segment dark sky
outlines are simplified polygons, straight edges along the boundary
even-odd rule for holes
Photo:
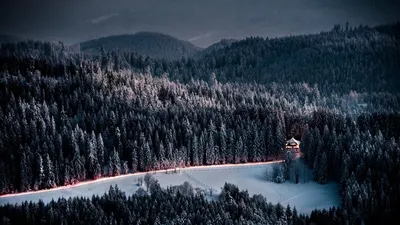
[[[140,0],[0,0],[0,33],[15,35],[24,38],[29,38],[53,41],[61,40],[68,44],[108,35],[134,33],[140,31],[155,31],[169,34],[203,47],[218,41],[222,38],[242,38],[246,36],[265,36],[272,37],[295,34],[312,33],[331,29],[336,22],[343,24],[347,21],[352,25],[366,24],[371,26],[400,20],[400,0]]]

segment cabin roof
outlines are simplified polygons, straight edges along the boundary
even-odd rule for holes
[[[298,144],[301,143],[297,140],[293,138],[295,137],[293,137],[285,143],[289,144],[294,145],[296,144]]]

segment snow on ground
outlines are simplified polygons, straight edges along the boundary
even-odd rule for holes
[[[266,181],[264,177],[267,169],[271,167],[271,164],[263,165],[237,165],[218,167],[198,167],[181,169],[179,174],[168,174],[160,171],[152,175],[158,180],[162,187],[167,187],[173,185],[180,185],[184,182],[187,181],[195,187],[208,190],[212,188],[216,194],[220,191],[225,182],[231,183],[236,185],[242,190],[247,189],[250,195],[257,194],[261,194],[266,197],[268,202],[275,204],[279,202],[284,205],[289,204],[296,207],[299,213],[309,213],[316,208],[320,209],[335,206],[341,206],[341,201],[338,192],[339,185],[333,182],[323,185],[312,182],[295,184],[291,183],[278,184]],[[9,203],[13,204],[25,201],[37,201],[41,198],[45,203],[62,197],[67,198],[77,196],[91,197],[93,195],[101,195],[108,191],[110,185],[116,185],[128,195],[132,194],[138,189],[137,182],[137,177],[142,177],[145,175],[141,174],[139,175],[115,177],[111,179],[106,179],[82,185],[68,187],[40,192],[36,192],[27,193],[22,195],[0,196],[0,205]]]

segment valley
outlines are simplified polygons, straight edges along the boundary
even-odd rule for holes
[[[400,203],[400,93],[400,54],[399,23],[371,27],[335,25],[331,30],[318,33],[275,38],[251,37],[240,40],[224,40],[206,49],[200,49],[189,43],[164,34],[146,32],[133,35],[121,35],[99,38],[78,46],[69,46],[59,43],[28,40],[1,44],[0,52],[0,224],[65,224],[74,223],[95,224],[99,222],[110,224],[363,224],[389,224],[397,219]],[[301,159],[293,159],[290,152],[301,149]],[[166,169],[180,168],[179,173],[165,174]],[[261,163],[279,158],[283,160],[279,165],[273,162]],[[136,185],[143,177],[146,185],[140,188]],[[213,196],[197,194],[211,192]],[[154,172],[150,178],[144,174]]]

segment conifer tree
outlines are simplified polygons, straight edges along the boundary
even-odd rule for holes
[[[96,140],[93,132],[92,137],[89,143],[89,148],[88,153],[89,151],[88,162],[88,174],[89,178],[95,179],[101,176],[101,170],[100,165],[98,161],[96,149]]]
[[[49,154],[46,154],[46,156],[45,161],[43,166],[44,168],[45,180],[44,184],[46,188],[51,188],[56,186],[55,179],[53,164],[50,158]]]
[[[121,162],[118,153],[115,148],[114,149],[111,155],[110,154],[109,163],[109,172],[110,176],[117,176],[121,174]]]
[[[222,123],[219,134],[220,141],[219,154],[219,159],[220,163],[224,164],[225,162],[225,157],[227,154],[227,145],[226,141],[227,137],[225,125],[226,124]]]
[[[292,169],[293,163],[293,157],[291,151],[286,151],[285,155],[284,168],[284,179],[286,180],[290,180],[290,173]]]
[[[161,162],[165,160],[165,148],[163,142],[160,142],[159,145],[159,161]]]
[[[197,166],[195,165],[199,165],[199,154],[198,154],[200,150],[198,139],[196,135],[193,136],[192,148],[193,150],[192,149],[193,154],[192,157],[192,165]]]
[[[136,140],[135,140],[132,145],[132,147],[130,143],[129,145],[131,150],[131,168],[133,173],[137,171],[139,167],[137,152],[138,151],[137,142]]]
[[[29,172],[29,167],[27,159],[25,152],[23,152],[21,157],[20,166],[20,190],[22,191],[26,191],[30,190],[30,183],[29,185],[31,178]]]
[[[97,137],[97,143],[96,141],[97,151],[97,155],[98,161],[101,167],[102,167],[101,170],[105,164],[104,142],[103,141],[102,135],[99,133]]]
[[[39,175],[38,177],[38,181],[37,186],[38,184],[39,188],[43,188],[45,186],[46,180],[45,181],[46,177],[43,163],[42,156],[39,154],[37,154],[37,166]]]
[[[149,144],[148,142],[145,142],[143,148],[143,162],[144,170],[147,171],[151,170],[152,166],[152,157],[150,149]]]

